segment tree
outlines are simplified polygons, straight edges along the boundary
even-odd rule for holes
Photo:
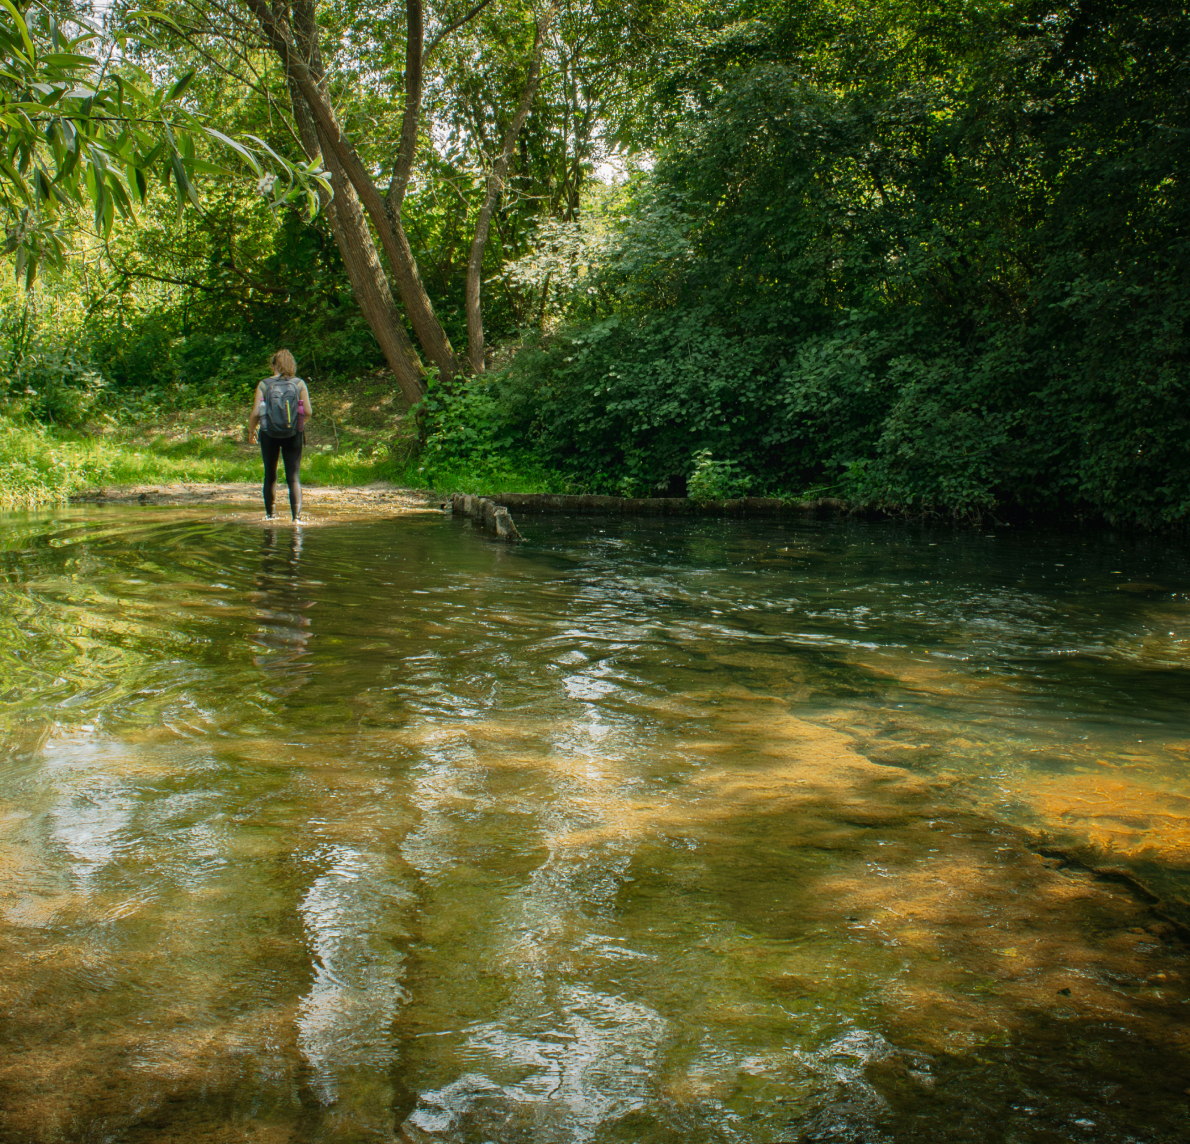
[[[305,162],[325,162],[335,196],[324,206],[356,295],[405,397],[414,402],[425,389],[423,359],[444,379],[485,368],[485,296],[494,271],[503,309],[524,309],[502,265],[523,252],[530,234],[525,220],[560,209],[574,214],[589,161],[617,52],[622,59],[633,41],[611,30],[625,25],[624,8],[601,0],[573,0],[564,10],[557,2],[539,11],[523,0],[488,0],[426,13],[420,0],[408,0],[399,15],[363,0],[303,0],[280,4],[249,0],[218,8],[208,0],[182,0],[157,25],[175,60],[193,52],[219,67],[235,66],[247,82],[268,89],[272,70],[280,67],[294,140],[299,140]],[[440,192],[456,203],[448,210],[432,204],[431,211],[455,237],[442,236],[442,258],[433,251],[424,215],[412,219],[422,238],[416,252],[409,233],[410,192],[421,209]],[[468,352],[460,360],[418,262],[434,273],[435,290],[464,311]],[[583,32],[570,43],[552,32],[557,23]],[[579,58],[580,44],[600,53],[597,68]],[[465,230],[466,260],[453,255]],[[438,134],[446,126],[452,138],[445,152]],[[464,266],[465,284],[455,287],[455,270]],[[599,83],[585,82],[603,69]]]
[[[424,42],[424,16],[420,0],[406,0],[406,57],[404,73],[404,103],[399,149],[393,161],[387,196],[382,196],[353,143],[344,131],[326,94],[314,0],[300,0],[292,6],[292,27],[263,0],[245,0],[286,71],[292,87],[295,119],[311,119],[323,155],[340,170],[363,205],[393,269],[397,287],[418,340],[443,377],[450,378],[460,371],[451,342],[436,316],[403,227],[402,209],[411,174],[422,113],[423,76],[427,56],[449,35],[476,17],[488,4],[485,0],[453,21],[446,22],[427,47]],[[491,166],[484,197],[477,216],[469,259],[466,296],[469,363],[475,372],[483,371],[484,341],[480,288],[483,258],[495,205],[503,192],[514,147],[539,85],[543,39],[556,11],[556,4],[534,20],[534,36],[524,88],[500,149]],[[409,377],[408,356],[403,354],[399,379],[407,393],[420,378]],[[375,308],[386,338],[390,310]],[[359,245],[364,237],[353,228],[349,241]]]
[[[260,192],[275,203],[305,196],[312,211],[327,184],[317,163],[289,163],[254,136],[248,145],[227,135],[180,103],[194,76],[190,71],[166,86],[156,85],[148,73],[114,57],[130,38],[126,31],[108,41],[103,58],[94,48],[105,44],[100,31],[79,24],[73,36],[48,12],[37,12],[29,19],[9,0],[0,0],[0,209],[5,223],[4,255],[15,255],[16,272],[31,283],[41,262],[61,266],[68,251],[63,221],[86,202],[93,209],[95,230],[109,235],[117,217],[131,219],[147,194],[151,177],[173,186],[179,208],[200,202],[196,184],[202,176],[235,173],[198,153],[208,143],[230,153],[251,171]]]
[[[178,82],[162,93],[168,113],[125,106],[122,120],[104,111],[113,146],[127,143],[120,123],[136,120],[141,157],[156,162],[186,203],[197,198],[196,179],[223,170],[211,148],[230,149],[275,197],[316,196],[327,218],[354,294],[404,395],[412,403],[424,393],[428,366],[444,379],[485,369],[490,313],[495,306],[497,341],[542,312],[549,284],[531,301],[506,268],[529,249],[536,219],[578,214],[582,186],[626,87],[619,64],[639,52],[664,5],[658,0],[550,0],[539,10],[531,0],[449,0],[433,13],[411,0],[396,12],[367,0],[231,0],[167,0],[159,9],[111,9],[106,44],[118,47],[118,69],[91,51],[77,66],[110,76],[127,101],[146,88],[148,75],[171,74]],[[119,190],[105,192],[104,208],[119,211],[122,200]],[[457,354],[451,338],[467,337],[466,354]],[[70,111],[83,117],[99,104],[93,103]],[[229,83],[250,96],[246,104],[230,91]],[[646,81],[644,71],[636,73],[635,91]],[[323,184],[311,177],[325,166]]]

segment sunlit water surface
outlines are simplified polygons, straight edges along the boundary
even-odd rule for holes
[[[1187,958],[1190,729],[1188,563],[1180,547],[1107,535],[932,531],[884,523],[523,519],[529,543],[513,549],[439,516],[274,532],[225,513],[78,509],[0,522],[0,1141],[420,1142],[1183,1141],[1190,1135],[1190,1015]]]

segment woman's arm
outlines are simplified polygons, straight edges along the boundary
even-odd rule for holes
[[[302,403],[305,415],[308,419],[312,414],[312,408],[307,385],[303,380],[301,387],[300,399]]]
[[[263,394],[263,381],[257,387],[253,406],[249,419],[249,443],[257,443],[257,431],[263,410],[264,399]]]

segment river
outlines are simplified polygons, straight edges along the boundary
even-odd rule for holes
[[[1190,1137],[1190,688],[1190,562],[1182,545],[1098,532],[957,531],[885,522],[523,518],[528,543],[512,548],[437,514],[304,529],[264,528],[227,510],[77,508],[0,519],[0,1142],[161,1143],[409,1141],[466,1144],[884,1142],[1180,1142]]]

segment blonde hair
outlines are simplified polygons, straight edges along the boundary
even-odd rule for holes
[[[272,356],[271,366],[276,376],[290,378],[296,376],[296,362],[291,352],[286,349],[280,349]]]

